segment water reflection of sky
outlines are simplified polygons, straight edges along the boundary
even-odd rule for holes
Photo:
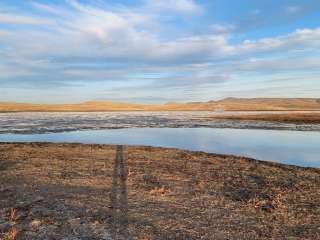
[[[125,129],[89,131],[82,131],[59,133],[25,135],[13,134],[0,134],[0,141],[35,141],[58,142],[74,142],[89,143],[112,144],[146,145],[168,147],[173,147],[194,150],[199,150],[208,152],[239,155],[251,157],[263,160],[270,160],[290,164],[305,166],[320,167],[320,132],[287,131],[267,130],[229,129],[195,128],[134,128],[130,129]]]

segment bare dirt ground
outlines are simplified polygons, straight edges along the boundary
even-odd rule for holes
[[[320,114],[316,112],[314,113],[296,113],[292,112],[294,113],[285,113],[269,114],[265,114],[243,115],[237,115],[213,116],[209,118],[214,119],[235,120],[244,120],[265,121],[272,121],[289,123],[304,124],[320,124]]]
[[[140,239],[293,239],[320,239],[320,169],[295,167],[238,157],[192,152],[174,149],[101,145],[61,144],[31,143],[27,144],[4,143],[0,145],[0,240],[17,239]]]

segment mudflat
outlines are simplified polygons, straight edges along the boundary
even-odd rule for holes
[[[226,239],[320,239],[320,169],[297,167],[239,157],[161,148],[124,146],[38,143],[0,143],[0,239]]]

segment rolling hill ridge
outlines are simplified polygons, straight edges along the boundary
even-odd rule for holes
[[[311,110],[320,110],[320,98],[227,98],[222,100],[203,102],[173,103],[174,102],[163,104],[144,104],[119,102],[103,101],[91,101],[74,104],[34,104],[28,103],[0,102],[0,112],[97,112],[120,111],[288,111]]]

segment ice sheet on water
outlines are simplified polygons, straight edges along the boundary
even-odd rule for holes
[[[219,128],[238,128],[261,129],[282,129],[287,130],[316,131],[320,131],[320,125],[304,124],[293,124],[262,121],[249,121],[227,120],[213,120],[208,117],[215,115],[224,114],[226,113],[204,112],[111,112],[107,113],[0,113],[0,133],[20,133],[25,134],[59,132],[86,130],[114,129],[119,128],[141,128],[145,127],[152,128],[196,128],[200,127]],[[249,114],[242,112],[227,113],[230,114]],[[249,113],[254,115],[254,112]]]

